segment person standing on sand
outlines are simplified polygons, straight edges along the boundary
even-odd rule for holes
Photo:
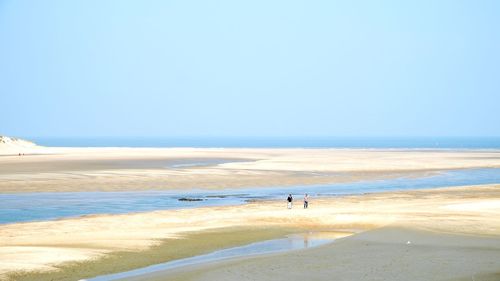
[[[287,207],[288,209],[292,209],[292,204],[293,198],[291,194],[290,193],[287,199]]]
[[[308,194],[306,193],[304,197],[304,209],[307,209],[308,208],[308,204],[309,198]]]

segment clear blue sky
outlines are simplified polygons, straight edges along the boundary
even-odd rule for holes
[[[0,0],[0,134],[25,136],[500,136],[500,1],[232,1],[89,1],[44,1]]]

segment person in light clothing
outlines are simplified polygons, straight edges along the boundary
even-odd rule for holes
[[[304,197],[304,209],[307,209],[308,208],[308,204],[309,198],[308,194],[306,193]]]

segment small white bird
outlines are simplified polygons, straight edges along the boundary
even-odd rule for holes
[[[407,241],[406,245],[407,243],[407,245],[411,244],[411,241]]]

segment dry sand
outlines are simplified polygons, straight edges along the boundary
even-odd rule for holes
[[[30,155],[20,156],[0,156],[0,192],[94,191],[187,189],[194,188],[221,189],[225,188],[319,184],[412,175],[420,175],[440,170],[486,167],[500,167],[500,151],[496,150],[440,150],[436,151],[398,150],[330,149],[232,149],[160,148],[49,148],[37,147]],[[205,163],[200,166],[185,166],[186,163]]]
[[[200,239],[209,245],[211,240],[203,240],[203,232],[216,229],[237,227],[252,229],[258,226],[262,229],[319,229],[360,231],[390,226],[408,229],[418,229],[419,233],[435,232],[427,238],[406,238],[417,234],[412,230],[400,230],[404,235],[392,235],[397,238],[392,243],[386,234],[378,236],[385,239],[374,241],[373,247],[361,240],[343,243],[335,243],[330,246],[297,255],[292,253],[275,257],[277,264],[289,264],[289,269],[299,274],[307,269],[297,265],[302,263],[311,265],[310,269],[322,281],[331,272],[346,271],[344,281],[356,277],[350,270],[362,264],[352,262],[358,259],[353,253],[366,252],[373,264],[365,265],[364,280],[385,280],[384,278],[370,279],[369,276],[378,276],[376,271],[391,271],[390,263],[383,263],[376,259],[380,249],[386,249],[386,253],[380,251],[380,259],[390,257],[394,260],[408,248],[401,248],[401,242],[407,240],[417,240],[415,251],[406,253],[405,259],[410,262],[413,252],[418,259],[425,259],[425,248],[437,251],[434,257],[438,258],[440,241],[448,241],[447,235],[452,235],[457,243],[440,245],[447,252],[439,262],[450,263],[445,271],[436,271],[444,277],[448,276],[452,279],[459,275],[449,271],[458,264],[449,259],[469,260],[461,256],[469,252],[468,248],[460,248],[469,243],[468,237],[484,242],[472,242],[474,261],[471,265],[476,274],[494,274],[484,269],[490,263],[492,272],[499,269],[496,262],[491,262],[491,258],[499,256],[497,247],[489,248],[500,235],[500,185],[495,185],[426,190],[383,193],[335,198],[312,199],[310,209],[295,208],[291,210],[286,209],[283,202],[257,202],[242,206],[215,207],[183,210],[173,210],[123,215],[102,215],[55,221],[5,225],[0,228],[0,272],[7,276],[16,270],[58,270],[63,260],[74,261],[82,258],[95,259],[114,252],[127,251],[136,252],[160,245],[168,248],[169,238],[178,238],[193,232],[201,234]],[[263,273],[273,269],[268,258],[263,257],[240,263],[230,263],[213,267],[214,271],[196,270],[189,271],[188,277],[197,280],[234,280],[233,267],[248,273],[246,280],[251,280],[264,264]],[[83,271],[76,266],[63,266],[67,279],[63,275],[59,280],[72,280],[92,276],[96,271],[89,267]],[[18,280],[45,280],[40,277],[49,275],[19,275]],[[420,272],[419,268],[427,268],[428,260],[416,267],[407,263],[408,272]],[[345,261],[332,250],[341,245],[348,254]],[[335,267],[334,271],[326,265],[344,262],[343,267]],[[393,280],[397,280],[397,276],[401,277],[401,269],[396,270]],[[67,251],[64,256],[56,255],[61,250]],[[40,251],[29,251],[36,246]],[[182,281],[185,273],[179,272]],[[415,280],[425,280],[416,275]],[[313,266],[315,258],[319,266]],[[163,276],[161,280],[171,280]],[[185,246],[190,245],[187,239]],[[127,263],[126,258],[121,261]]]

